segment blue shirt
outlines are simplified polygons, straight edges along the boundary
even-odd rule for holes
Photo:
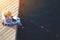
[[[4,22],[6,24],[21,24],[21,21],[19,17],[17,17],[16,22],[14,22],[12,21],[12,17],[7,18],[6,16]]]

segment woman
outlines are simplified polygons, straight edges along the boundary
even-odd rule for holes
[[[5,25],[10,26],[14,25],[18,25],[22,26],[22,25],[21,21],[19,17],[16,18],[18,19],[14,19],[11,12],[9,11],[3,11],[2,16],[2,24]]]

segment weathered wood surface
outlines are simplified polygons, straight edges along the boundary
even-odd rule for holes
[[[19,5],[18,7],[19,1],[17,0],[0,0],[0,40],[15,40],[16,36],[16,30],[17,30],[16,26],[12,27],[3,26],[1,23],[2,23],[2,10],[7,10],[11,11],[13,16],[17,16],[18,12],[18,9]]]

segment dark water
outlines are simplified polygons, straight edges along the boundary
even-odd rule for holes
[[[24,26],[25,28],[23,29],[23,32],[20,31],[20,29],[18,28],[17,35],[18,35],[17,40],[20,40],[20,39],[22,40],[60,40],[60,1],[59,0],[40,0],[40,1],[39,0],[36,0],[36,3],[32,7],[30,11],[28,11],[27,13],[25,13],[26,15],[24,15],[24,20],[21,21],[24,23]],[[21,36],[22,36],[22,39],[21,39]],[[43,1],[41,2],[41,1]],[[22,34],[22,33],[24,33]],[[24,14],[24,13],[23,13]],[[22,36],[23,35],[23,36]]]

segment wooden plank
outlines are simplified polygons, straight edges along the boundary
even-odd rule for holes
[[[5,1],[0,0],[0,40],[15,40],[16,36],[16,31],[17,29],[16,24],[14,27],[2,26],[1,22],[2,24],[2,16],[1,18],[2,14],[2,10],[7,10],[11,11],[13,16],[17,16],[18,14],[18,9],[19,5],[17,4],[19,4],[19,0],[3,0]],[[2,4],[2,5],[1,6],[1,4]]]

